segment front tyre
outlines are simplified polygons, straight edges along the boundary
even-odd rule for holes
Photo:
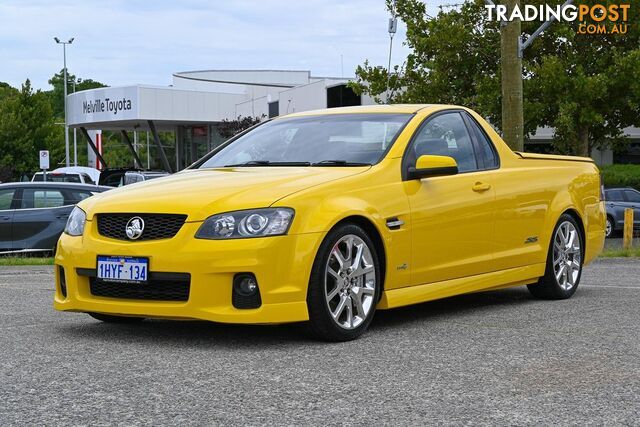
[[[545,274],[536,284],[528,285],[529,292],[536,297],[546,299],[566,299],[571,297],[577,289],[581,276],[584,252],[584,242],[577,223],[573,217],[564,213],[560,218],[553,232],[547,259]]]
[[[321,245],[313,265],[307,299],[311,332],[318,338],[329,341],[346,341],[355,339],[364,333],[373,319],[380,292],[381,278],[379,260],[372,240],[362,228],[353,224],[345,224],[329,232]]]
[[[86,314],[88,314],[95,319],[106,323],[127,324],[138,323],[144,320],[144,318],[138,317],[117,316],[90,312]]]

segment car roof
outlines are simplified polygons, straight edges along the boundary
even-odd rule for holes
[[[637,192],[640,191],[632,187],[607,187],[606,186],[605,191],[616,190],[632,190]]]
[[[286,117],[301,117],[319,115],[346,114],[414,114],[421,110],[428,110],[435,111],[454,108],[462,109],[463,107],[452,105],[430,104],[387,104],[385,105],[378,104],[374,105],[369,105],[331,108],[294,113],[282,116],[273,120]]]
[[[69,167],[61,167],[53,170],[52,173],[65,173],[69,174],[73,173],[82,174],[86,174],[90,176],[92,180],[97,181],[100,176],[100,171],[94,168],[87,167],[83,166],[71,166]]]
[[[104,191],[112,189],[112,187],[101,186],[97,186],[92,184],[72,183],[60,182],[14,182],[10,183],[0,183],[0,190],[11,187],[22,188],[37,188],[48,187],[60,189],[79,190],[86,190],[95,192],[98,191]]]

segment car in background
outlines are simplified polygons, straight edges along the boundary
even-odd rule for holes
[[[64,182],[79,183],[97,185],[100,178],[100,171],[93,168],[78,166],[72,167],[64,167],[56,169],[46,173],[46,181],[57,182]],[[41,182],[45,181],[45,176],[43,172],[36,172],[32,178],[31,182]]]
[[[128,185],[133,183],[145,181],[156,178],[167,176],[169,173],[162,171],[151,171],[129,168],[115,168],[103,170],[101,173],[99,181],[99,185],[114,187],[120,187],[124,185]]]
[[[69,215],[75,205],[79,202],[90,197],[95,194],[111,189],[110,187],[101,187],[94,185],[54,182],[0,183],[0,253],[27,252],[53,252],[60,235],[63,231]]]
[[[170,175],[166,172],[162,171],[127,171],[124,176],[124,185],[129,185],[134,183],[147,181],[153,179],[164,177]]]
[[[624,215],[625,209],[630,208],[634,209],[634,230],[640,230],[640,191],[632,188],[605,188],[606,211],[607,216],[605,232],[606,237],[610,237],[623,230],[624,226]]]

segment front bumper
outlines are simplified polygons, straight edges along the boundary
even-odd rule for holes
[[[63,234],[59,240],[55,261],[56,291],[54,301],[54,308],[61,311],[94,312],[117,315],[181,319],[197,319],[229,323],[283,323],[309,320],[306,302],[307,287],[314,257],[323,235],[318,233],[232,240],[201,240],[193,237],[201,223],[186,223],[172,239],[133,242],[111,239],[98,235],[96,221],[87,221],[84,237],[73,237]],[[87,271],[95,270],[98,255],[148,257],[151,276],[155,273],[184,273],[190,274],[190,288],[188,301],[180,302],[111,298],[92,295]],[[232,306],[232,282],[236,273],[253,273],[257,279],[263,305],[254,309],[238,309]],[[63,270],[65,278],[65,296],[62,291],[60,276]]]

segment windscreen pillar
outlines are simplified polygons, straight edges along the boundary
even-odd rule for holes
[[[172,173],[172,170],[165,152],[161,144],[155,125],[152,120],[147,120],[149,127],[154,139],[155,144],[158,149],[164,168],[168,173]]]
[[[100,153],[94,142],[90,136],[89,135],[85,127],[80,127],[81,132],[87,141],[90,147],[95,154],[97,159],[99,160],[100,164],[102,164],[105,169],[108,167],[106,162],[103,157]]]
[[[136,167],[141,168],[139,169],[144,169],[144,168],[140,159],[126,131],[122,129],[121,134],[123,138],[123,139],[131,151],[135,161]]]

